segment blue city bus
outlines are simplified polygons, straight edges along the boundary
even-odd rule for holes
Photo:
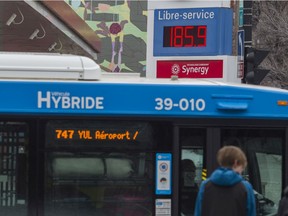
[[[287,160],[288,150],[288,91],[279,89],[241,84],[230,84],[206,80],[168,79],[150,79],[138,77],[122,78],[121,74],[108,74],[88,80],[83,79],[83,70],[79,79],[48,78],[49,73],[44,77],[33,79],[26,66],[25,73],[30,78],[24,79],[24,74],[20,79],[4,77],[0,81],[0,213],[6,216],[112,216],[147,216],[158,215],[189,216],[193,215],[195,199],[201,182],[210,175],[217,166],[216,153],[221,146],[228,145],[239,146],[247,154],[248,166],[242,175],[254,186],[257,207],[257,215],[276,215],[282,189],[288,184]],[[8,72],[12,77],[15,71],[10,68]],[[40,68],[32,73],[42,73]]]

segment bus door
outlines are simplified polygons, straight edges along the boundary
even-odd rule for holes
[[[285,130],[283,129],[242,128],[223,128],[221,131],[221,143],[224,145],[234,145],[239,147],[244,150],[248,161],[248,165],[243,175],[253,186],[256,199],[257,209],[257,215],[276,215],[278,207],[278,203],[282,192],[282,179],[283,149],[285,138]]]
[[[27,124],[19,122],[0,122],[0,209],[1,215],[10,216],[26,216],[28,211],[27,206],[27,158],[26,158],[28,139],[28,128]]]
[[[282,188],[283,152],[283,148],[285,140],[285,129],[261,128],[245,128],[233,127],[225,128],[221,127],[185,128],[180,127],[178,136],[180,149],[179,168],[179,197],[178,208],[181,216],[192,216],[194,211],[194,206],[198,190],[202,180],[205,180],[218,166],[216,159],[217,152],[221,146],[228,145],[234,145],[239,147],[245,152],[248,161],[248,165],[246,169],[243,173],[243,177],[249,181],[253,185],[256,200],[257,214],[259,216],[276,215],[279,200],[281,196]]]
[[[206,174],[204,161],[204,157],[206,142],[206,129],[202,128],[180,128],[179,131],[180,156],[179,189],[179,209],[182,216],[193,216],[194,210],[194,206],[196,199],[198,191],[200,185],[202,180],[202,175],[205,179]]]

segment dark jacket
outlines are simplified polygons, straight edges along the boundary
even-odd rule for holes
[[[288,216],[288,185],[283,192],[283,194],[282,198],[279,203],[278,214],[276,215],[281,216]]]
[[[202,182],[197,197],[195,209],[194,216],[213,216],[217,215],[226,216],[256,216],[255,196],[251,184],[243,179],[242,176],[235,172],[231,169],[222,168],[218,168],[212,173],[211,177],[206,180]]]

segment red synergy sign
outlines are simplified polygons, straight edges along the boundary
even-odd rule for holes
[[[180,78],[223,78],[223,60],[184,60],[174,61],[164,60],[162,61],[157,61],[157,78],[171,78],[171,76],[176,75]]]

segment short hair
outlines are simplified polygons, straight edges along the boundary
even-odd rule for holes
[[[189,159],[183,159],[181,162],[182,170],[186,172],[193,171],[195,172],[196,171],[196,167],[193,161]]]
[[[247,159],[245,154],[239,147],[233,146],[224,146],[218,151],[217,156],[217,161],[221,167],[232,168],[235,163],[236,160],[237,164],[237,165],[241,165],[245,168],[247,165]]]

